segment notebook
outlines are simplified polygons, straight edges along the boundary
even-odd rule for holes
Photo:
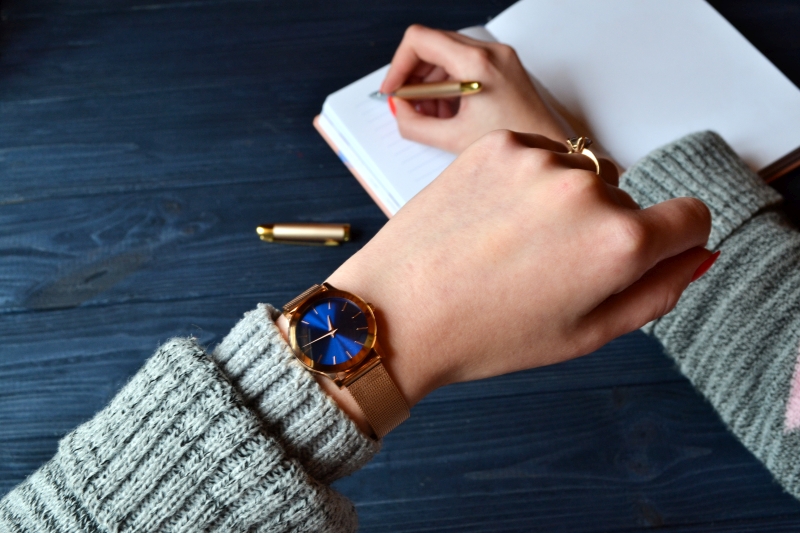
[[[704,0],[673,0],[666,2],[631,0],[521,0],[483,26],[461,30],[472,37],[502,42],[514,46],[523,64],[548,99],[553,97],[580,134],[589,134],[625,169],[654,149],[691,132],[708,129],[719,132],[751,167],[769,181],[800,165],[800,90]],[[387,104],[370,98],[385,76],[388,65],[328,96],[314,125],[388,217],[394,214],[454,160],[455,155],[401,138]]]

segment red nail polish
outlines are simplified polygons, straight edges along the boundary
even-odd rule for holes
[[[720,251],[719,250],[715,252],[702,263],[699,266],[694,273],[692,277],[691,282],[695,281],[704,275],[712,266],[720,255]]]
[[[396,117],[396,109],[395,104],[392,97],[390,95],[388,98],[388,104],[392,115]]]

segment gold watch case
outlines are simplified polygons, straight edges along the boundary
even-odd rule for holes
[[[377,325],[373,307],[361,298],[349,292],[337,289],[325,282],[320,289],[301,302],[293,309],[286,311],[289,322],[289,342],[294,354],[301,363],[311,371],[328,377],[337,383],[340,387],[352,381],[362,371],[362,364],[369,359],[370,355],[376,353],[376,345]],[[366,339],[361,350],[346,362],[333,365],[320,364],[305,355],[298,345],[296,332],[298,323],[308,309],[312,307],[318,302],[330,298],[343,298],[354,303],[366,317],[368,330]],[[371,365],[363,365],[364,368]]]

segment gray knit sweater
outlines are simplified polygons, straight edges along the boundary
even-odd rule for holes
[[[0,501],[0,530],[35,532],[112,531],[354,531],[358,523],[352,503],[328,487],[331,482],[360,468],[378,451],[379,444],[361,434],[293,357],[274,324],[275,309],[263,305],[246,315],[210,355],[191,339],[175,339],[162,346],[103,411],[62,439],[56,456]],[[696,386],[714,403],[728,424],[794,495],[800,495],[800,461],[785,461],[800,455],[800,436],[785,429],[798,341],[797,317],[772,312],[773,306],[794,296],[800,277],[794,268],[800,255],[800,236],[769,208],[781,198],[758,180],[717,136],[707,133],[689,136],[647,157],[624,176],[623,184],[641,204],[649,204],[678,195],[701,197],[712,208],[714,227],[708,247],[723,249],[717,265],[685,293],[676,310],[647,328],[658,336]]]
[[[192,339],[174,339],[161,347],[103,411],[62,439],[56,456],[5,497],[0,504],[0,531],[50,532],[267,531],[350,532],[357,528],[357,516],[351,503],[328,486],[331,482],[360,468],[380,449],[378,443],[364,436],[295,360],[272,320],[277,311],[263,304],[243,317],[212,354],[208,354]]]

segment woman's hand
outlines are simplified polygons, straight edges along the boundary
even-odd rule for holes
[[[506,45],[475,40],[457,33],[431,29],[417,24],[409,27],[393,58],[390,69],[381,87],[381,92],[390,93],[405,84],[442,81],[450,79],[462,81],[480,81],[484,87],[482,93],[458,99],[410,102],[396,97],[391,100],[401,135],[407,139],[438,147],[457,154],[486,133],[498,129],[536,133],[561,141],[571,136],[568,126],[541,98],[512,48]]]
[[[495,130],[471,146],[433,182],[399,211],[371,241],[329,277],[329,283],[363,297],[377,306],[379,340],[387,354],[385,364],[411,406],[439,386],[556,363],[591,352],[616,337],[633,330],[672,310],[700,264],[711,255],[703,248],[710,231],[710,216],[707,207],[696,199],[679,198],[641,210],[626,193],[596,175],[592,161],[582,154],[566,154],[564,145],[538,135]],[[331,385],[326,388],[358,422],[358,408],[347,406],[348,396]]]

